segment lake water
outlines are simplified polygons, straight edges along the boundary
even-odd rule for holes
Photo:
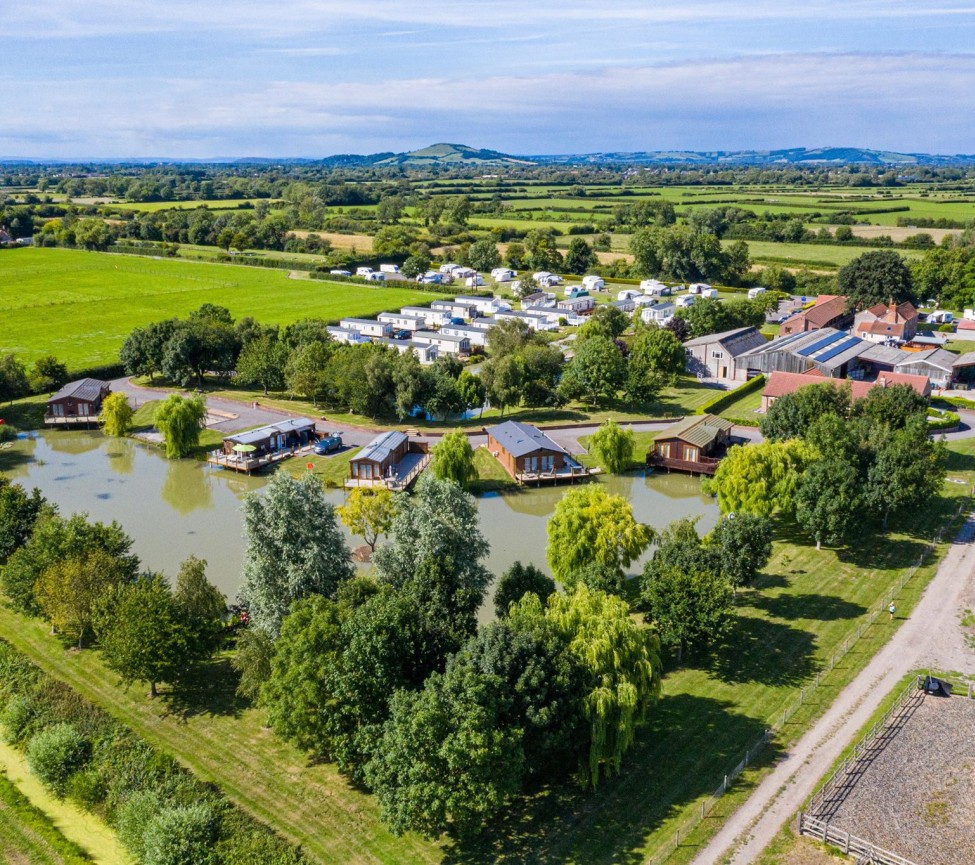
[[[117,520],[134,540],[134,548],[146,568],[174,575],[181,561],[193,554],[208,561],[208,576],[231,600],[239,589],[243,547],[240,507],[243,496],[264,486],[266,478],[241,475],[191,460],[167,461],[158,448],[129,439],[112,439],[94,431],[43,431],[18,440],[12,448],[0,451],[0,472],[28,488],[36,487],[65,514],[82,511],[99,521]],[[545,567],[546,524],[566,486],[525,489],[507,494],[479,497],[481,530],[491,547],[486,566],[497,575],[517,560]],[[610,492],[625,496],[632,504],[636,519],[659,529],[678,517],[699,516],[698,530],[707,532],[718,519],[717,503],[701,494],[699,479],[679,474],[632,475],[600,479]],[[328,497],[337,506],[345,501],[342,490],[329,490]],[[351,546],[362,544],[345,532]],[[630,571],[638,572],[642,563],[634,563]]]

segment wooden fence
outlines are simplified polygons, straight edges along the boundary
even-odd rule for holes
[[[782,711],[771,718],[762,737],[749,748],[739,762],[723,776],[723,780],[713,793],[704,799],[677,828],[669,839],[663,841],[645,861],[644,865],[663,865],[678,848],[689,838],[745,769],[754,762],[766,745],[788,722],[803,705],[808,696],[818,688],[824,674],[833,670],[863,636],[867,629],[881,616],[887,614],[888,606],[923,565],[928,557],[943,539],[944,533],[965,510],[972,507],[973,488],[960,504],[953,519],[937,532],[921,552],[916,563],[902,574],[888,589],[844,640],[838,649],[831,655],[827,669],[820,672],[795,695]],[[895,865],[913,865],[903,859],[889,861]],[[885,860],[877,860],[876,865],[889,865]]]
[[[858,862],[871,865],[916,865],[912,861],[870,843],[856,836],[832,826],[828,823],[800,812],[798,819],[799,832],[827,844],[837,847],[847,854],[858,856]]]

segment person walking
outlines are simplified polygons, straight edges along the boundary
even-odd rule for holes
[[[892,622],[896,612],[896,606],[892,600],[888,608],[889,615]]]

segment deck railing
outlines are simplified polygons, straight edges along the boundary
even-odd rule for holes
[[[714,474],[721,460],[711,457],[702,456],[696,461],[683,460],[664,456],[655,452],[648,455],[648,464],[655,467],[661,467],[694,473],[705,474]]]
[[[859,857],[857,861],[867,862],[873,865],[916,865],[912,861],[884,849],[850,833],[839,829],[826,822],[800,812],[798,816],[798,825],[799,833],[813,838],[838,848],[846,854]]]

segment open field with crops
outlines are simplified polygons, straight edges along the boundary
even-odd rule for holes
[[[182,316],[206,302],[226,306],[235,317],[252,316],[261,322],[285,324],[307,316],[333,320],[346,316],[368,316],[403,305],[428,303],[440,295],[411,288],[293,280],[282,270],[104,254],[60,249],[24,249],[0,253],[0,352],[15,352],[26,362],[46,354],[54,354],[72,369],[113,362],[122,343],[132,328],[171,316]]]
[[[627,757],[623,773],[589,793],[570,786],[538,789],[471,841],[433,845],[412,836],[396,839],[377,820],[376,801],[351,787],[327,764],[313,763],[264,729],[262,713],[241,704],[233,693],[234,681],[224,658],[214,663],[209,691],[148,702],[141,688],[123,689],[94,652],[67,652],[43,622],[26,619],[0,606],[0,634],[39,664],[206,779],[216,782],[234,801],[289,838],[299,843],[314,862],[542,863],[610,863],[643,861],[668,842],[681,821],[700,810],[700,803],[792,701],[798,689],[820,675],[821,681],[729,795],[722,799],[697,833],[684,840],[671,861],[681,863],[690,860],[704,836],[741,800],[777,752],[799,736],[890,635],[897,624],[880,615],[846,656],[830,670],[830,657],[905,568],[916,562],[927,539],[954,516],[969,484],[946,484],[943,495],[908,525],[898,526],[885,541],[863,547],[817,551],[787,523],[779,524],[773,559],[754,585],[738,593],[736,627],[727,644],[666,673],[662,696]],[[930,557],[896,599],[903,616],[908,616],[936,564]],[[968,440],[952,444],[949,477],[972,481],[974,462]]]

